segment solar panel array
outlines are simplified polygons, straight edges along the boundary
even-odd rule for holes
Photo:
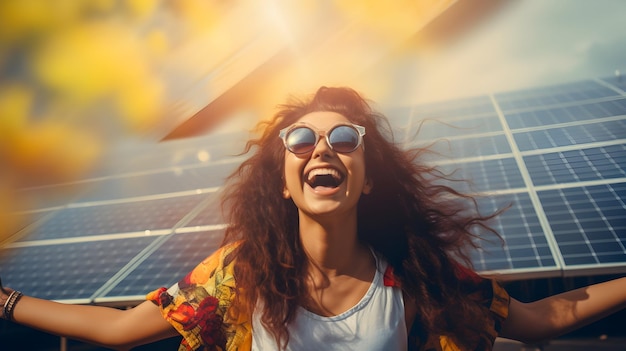
[[[3,282],[33,296],[73,303],[133,302],[143,299],[146,293],[157,287],[171,285],[219,246],[224,227],[218,202],[220,186],[241,161],[237,154],[248,136],[245,132],[229,132],[197,138],[160,143],[133,143],[117,147],[108,158],[112,160],[110,165],[79,184],[65,184],[22,191],[30,197],[39,193],[48,201],[19,214],[32,222],[19,233],[18,239],[0,250],[0,264]],[[55,188],[60,188],[60,192],[75,194],[71,203],[57,203],[62,200],[45,194],[56,193]]]
[[[411,107],[404,130],[410,145],[432,144],[436,154],[429,157],[428,162],[433,162],[457,179],[470,179],[469,183],[449,183],[463,191],[489,196],[479,201],[485,214],[512,203],[514,207],[496,220],[495,227],[504,237],[506,244],[495,241],[480,242],[485,249],[474,253],[473,260],[478,269],[515,277],[546,277],[558,275],[606,274],[626,271],[626,102],[623,81],[614,77],[543,87]]]
[[[469,183],[450,183],[461,190],[479,195],[480,208],[487,213],[512,203],[513,207],[494,221],[494,227],[505,237],[505,246],[496,240],[480,242],[484,249],[472,254],[477,269],[515,279],[564,275],[626,272],[626,98],[624,82],[614,77],[442,102],[384,109],[403,142],[410,146],[432,145],[433,152],[424,161],[434,163],[457,179],[470,179]],[[114,165],[79,183],[23,190],[24,194],[40,194],[49,201],[38,203],[17,215],[30,219],[14,241],[0,250],[0,270],[4,282],[30,295],[73,303],[120,304],[142,300],[149,290],[173,284],[218,246],[225,226],[220,213],[219,191],[227,175],[243,160],[238,156],[248,135],[239,131],[155,144],[122,144],[111,156]],[[73,198],[69,203],[43,195],[48,192],[67,192],[72,188]]]

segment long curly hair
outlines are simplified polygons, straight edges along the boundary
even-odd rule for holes
[[[275,337],[279,345],[285,345],[289,338],[287,326],[294,319],[298,306],[307,304],[308,293],[305,282],[307,262],[298,234],[298,210],[293,201],[282,197],[285,149],[278,135],[280,130],[292,124],[305,114],[317,111],[333,111],[341,114],[354,123],[365,127],[367,134],[364,138],[366,174],[374,186],[370,194],[361,196],[358,205],[358,238],[373,249],[390,264],[405,295],[417,302],[418,313],[415,322],[427,334],[451,336],[460,346],[469,347],[478,343],[477,337],[484,328],[486,311],[465,294],[467,281],[459,278],[459,271],[471,266],[468,250],[477,247],[476,233],[480,231],[496,234],[486,223],[498,213],[481,216],[476,201],[471,196],[460,193],[440,182],[447,177],[435,168],[420,162],[420,156],[428,150],[418,148],[406,150],[394,142],[388,119],[372,109],[367,101],[353,89],[321,87],[313,96],[306,99],[293,98],[282,106],[272,120],[261,122],[262,137],[248,141],[245,151],[253,153],[229,178],[223,196],[223,204],[228,225],[223,244],[238,242],[235,270],[240,308],[250,314],[262,302],[261,322]]]

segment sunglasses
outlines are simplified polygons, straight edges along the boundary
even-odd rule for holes
[[[340,124],[333,127],[322,135],[321,133],[308,126],[300,124],[296,124],[283,129],[279,133],[279,137],[282,139],[286,149],[295,154],[304,154],[313,151],[317,145],[321,137],[324,136],[328,145],[333,150],[340,153],[349,153],[355,151],[362,143],[365,132],[365,127],[353,124]]]

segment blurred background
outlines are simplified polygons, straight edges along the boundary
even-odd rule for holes
[[[149,290],[172,284],[217,247],[223,228],[217,200],[225,177],[243,160],[239,155],[258,121],[271,117],[275,107],[290,95],[311,94],[320,86],[351,86],[375,102],[375,107],[391,119],[398,141],[409,147],[434,144],[442,158],[428,160],[449,169],[461,168],[460,177],[475,182],[466,190],[490,196],[484,209],[512,202],[518,207],[496,224],[510,245],[475,253],[477,269],[503,277],[513,297],[529,300],[626,273],[626,84],[622,76],[626,69],[625,3],[618,0],[581,1],[409,0],[394,1],[314,0],[221,1],[213,0],[148,1],[144,0],[0,0],[0,224],[0,274],[6,284],[31,295],[72,303],[98,304],[126,308],[140,302]],[[548,350],[585,348],[623,350],[625,317],[624,312],[541,348]],[[97,349],[90,346],[43,335],[3,322],[0,337],[11,346],[31,342],[26,349]],[[500,349],[528,347],[500,341]]]

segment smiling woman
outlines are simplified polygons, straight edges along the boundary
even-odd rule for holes
[[[365,100],[352,89],[321,88],[311,100],[292,102],[283,106],[275,120],[269,122],[261,139],[248,144],[259,146],[259,151],[242,165],[225,199],[231,210],[230,223],[238,223],[243,227],[231,226],[226,235],[226,242],[241,242],[235,271],[240,272],[237,281],[253,288],[242,293],[242,304],[251,312],[261,300],[265,309],[255,318],[280,341],[286,342],[294,337],[289,325],[301,325],[301,308],[319,316],[330,317],[348,313],[367,297],[377,272],[387,273],[398,299],[407,302],[399,311],[384,311],[402,317],[402,328],[421,335],[422,343],[435,344],[442,333],[454,334],[456,339],[466,344],[490,343],[473,337],[492,328],[497,315],[490,316],[489,310],[466,295],[469,290],[479,290],[471,283],[458,281],[462,265],[469,265],[465,250],[472,245],[469,222],[480,226],[487,219],[476,215],[460,216],[461,203],[450,201],[451,196],[462,199],[462,195],[449,188],[433,185],[434,170],[414,162],[419,153],[404,151],[388,141],[392,136],[385,118],[371,109]],[[334,146],[333,138],[338,126],[354,125],[359,137],[353,147],[341,150]],[[341,181],[335,187],[321,187],[308,182],[317,172],[338,174]],[[249,216],[250,210],[263,207],[259,216]],[[292,150],[297,141],[305,144],[296,154]],[[288,140],[297,131],[303,130],[303,136]],[[283,135],[283,146],[275,135]],[[465,260],[460,262],[452,259],[452,255]],[[488,296],[494,295],[492,290],[483,292]],[[418,323],[413,323],[416,315],[420,315]],[[363,342],[373,341],[363,335]],[[460,290],[459,284],[468,286]]]
[[[626,307],[626,277],[579,289],[530,303],[515,301],[496,281],[479,276],[472,268],[467,252],[478,244],[476,233],[497,235],[486,222],[499,214],[480,215],[472,198],[436,182],[442,178],[437,169],[420,162],[421,149],[404,150],[395,144],[386,118],[371,109],[367,101],[351,88],[321,88],[309,99],[293,100],[281,107],[273,120],[262,123],[263,135],[247,144],[246,151],[252,154],[229,179],[223,199],[229,225],[221,247],[171,288],[160,288],[147,295],[147,301],[128,311],[89,306],[67,306],[30,297],[0,286],[1,316],[44,331],[114,347],[126,348],[180,333],[184,338],[179,350],[292,350],[347,349],[370,350],[491,350],[497,335],[527,342],[554,337]]]

